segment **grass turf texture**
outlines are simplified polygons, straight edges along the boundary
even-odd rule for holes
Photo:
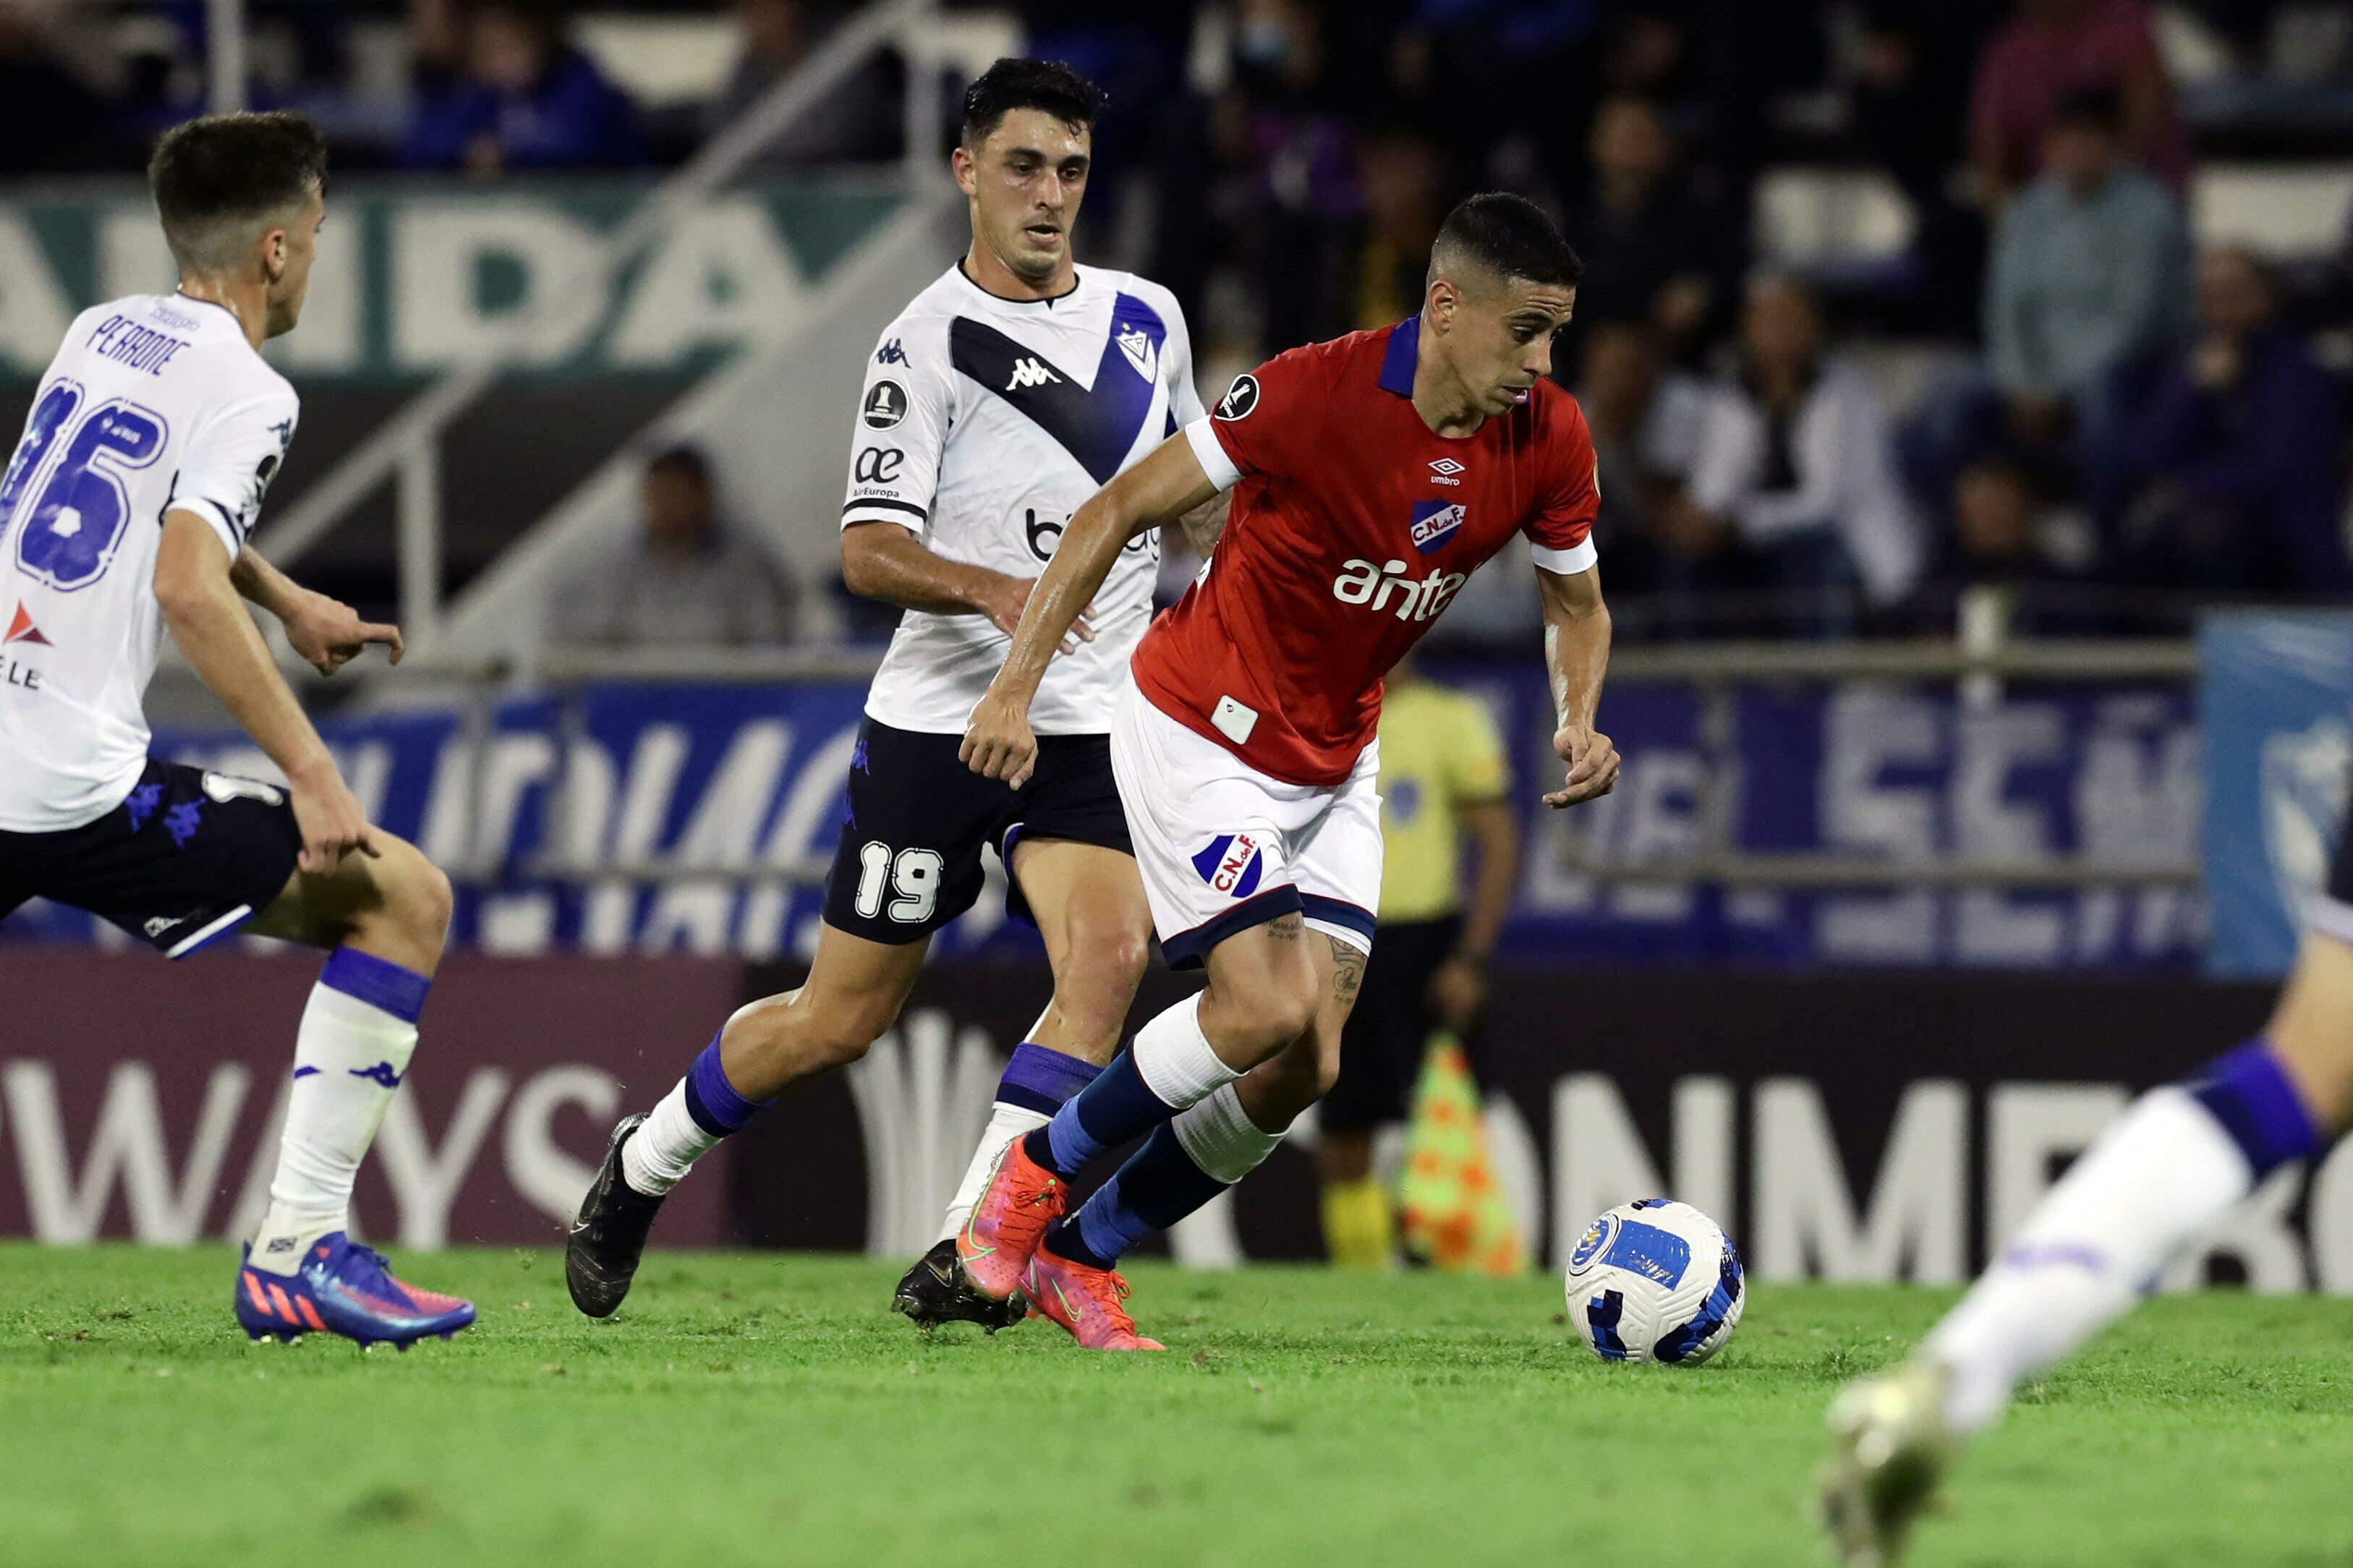
[[[1760,1287],[1729,1350],[1704,1369],[1604,1366],[1570,1340],[1556,1284],[1261,1268],[1217,1276],[1140,1268],[1134,1305],[1167,1355],[1089,1356],[1041,1321],[991,1338],[962,1326],[927,1339],[882,1309],[897,1264],[773,1255],[655,1255],[620,1318],[596,1324],[571,1310],[554,1252],[474,1251],[416,1260],[419,1281],[471,1295],[484,1321],[452,1343],[364,1354],[322,1335],[293,1348],[250,1346],[229,1320],[230,1253],[2,1246],[0,1260],[0,1563],[214,1564],[330,1553],[339,1563],[658,1564],[1006,1562],[1158,1563],[1808,1563],[1820,1561],[1806,1515],[1824,1404],[1841,1381],[1885,1362],[1929,1324],[1947,1294],[1881,1288]],[[2353,1456],[2353,1360],[2343,1302],[2223,1295],[2158,1300],[2028,1397],[1959,1472],[1956,1512],[1926,1527],[1915,1562],[1934,1564],[2342,1564],[2353,1560],[2345,1468]]]

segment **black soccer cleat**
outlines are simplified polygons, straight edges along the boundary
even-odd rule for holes
[[[621,1155],[624,1145],[647,1119],[643,1113],[624,1118],[613,1130],[603,1162],[569,1232],[565,1260],[566,1281],[574,1305],[585,1314],[599,1319],[609,1317],[624,1301],[641,1260],[649,1229],[663,1200],[638,1193],[624,1180]]]
[[[893,1294],[892,1309],[909,1317],[921,1329],[930,1331],[947,1321],[975,1322],[991,1333],[1021,1322],[1027,1315],[1027,1303],[1018,1291],[1009,1300],[994,1300],[970,1289],[962,1277],[954,1239],[944,1239],[937,1243],[906,1272]]]

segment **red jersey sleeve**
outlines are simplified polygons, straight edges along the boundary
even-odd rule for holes
[[[1562,395],[1563,413],[1551,425],[1546,444],[1554,455],[1553,476],[1524,526],[1537,566],[1558,574],[1575,574],[1593,566],[1597,555],[1589,535],[1599,508],[1598,459],[1582,411],[1573,397]]]
[[[1318,421],[1324,401],[1314,345],[1287,352],[1235,379],[1210,414],[1187,429],[1187,437],[1209,479],[1223,490],[1251,476],[1295,474],[1303,460],[1314,453],[1319,439]]]

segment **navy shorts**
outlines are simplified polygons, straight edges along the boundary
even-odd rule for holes
[[[1016,841],[1022,837],[1067,840],[1134,853],[1112,770],[1107,735],[1040,735],[1036,770],[1019,791],[974,773],[961,759],[959,735],[902,731],[868,719],[863,721],[849,778],[849,811],[827,882],[823,919],[837,930],[893,946],[923,938],[971,909],[984,884],[982,849],[994,848],[1009,872]],[[1027,921],[1029,913],[1016,882],[1009,894],[1010,912]]]
[[[140,781],[121,805],[90,824],[66,830],[29,833],[0,831],[0,917],[35,896],[90,911],[148,942],[169,957],[183,958],[235,930],[278,898],[296,869],[301,841],[287,792],[281,787],[150,758]]]

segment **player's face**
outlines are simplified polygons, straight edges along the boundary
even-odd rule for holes
[[[317,236],[326,216],[322,193],[313,191],[294,220],[265,237],[279,270],[269,289],[268,335],[273,337],[292,331],[303,308],[316,252]]]
[[[958,182],[970,199],[976,238],[1018,277],[1034,284],[1050,281],[1071,264],[1071,235],[1082,200],[1092,164],[1091,132],[1033,108],[1009,111],[977,150],[959,148],[955,158]]]
[[[1491,416],[1503,415],[1528,399],[1536,382],[1552,374],[1555,341],[1572,318],[1577,289],[1510,279],[1456,291],[1447,310],[1448,320],[1442,341],[1454,370],[1480,412]]]

